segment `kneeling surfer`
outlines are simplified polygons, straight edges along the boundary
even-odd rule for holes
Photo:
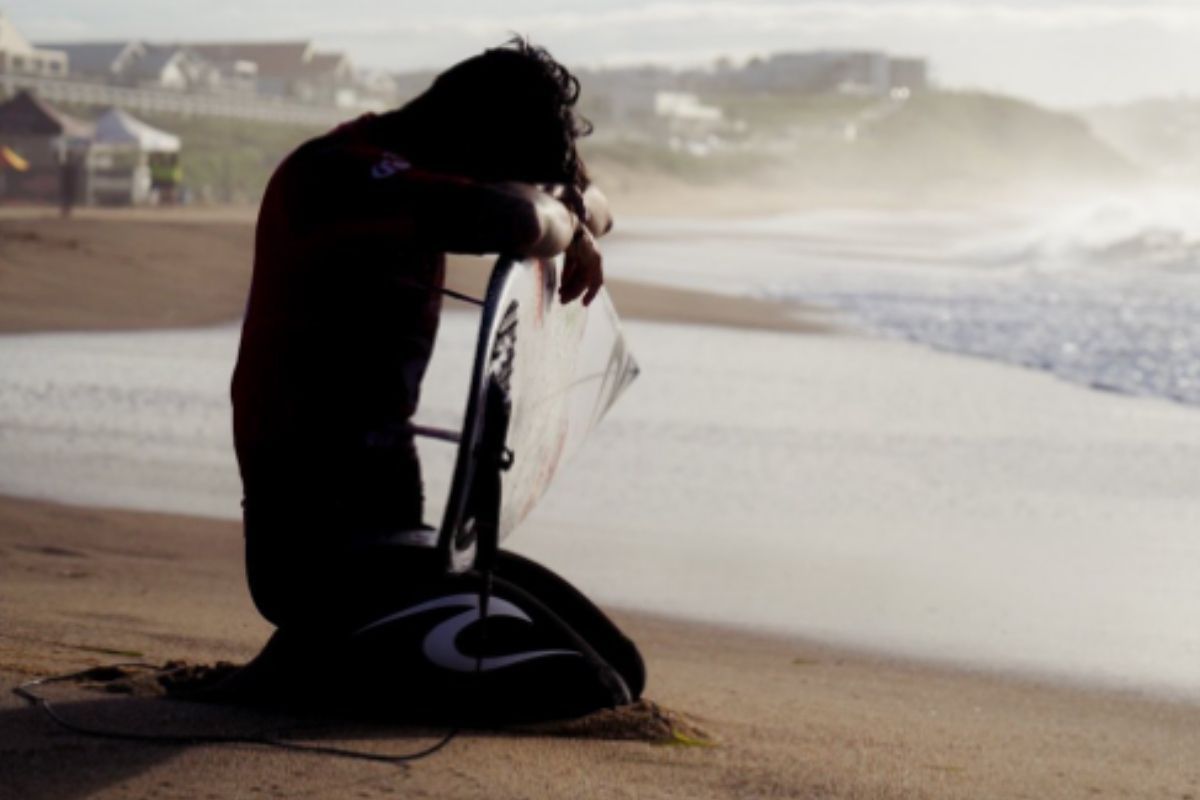
[[[257,227],[254,273],[233,386],[235,443],[243,483],[247,574],[254,602],[279,631],[258,665],[317,643],[339,651],[362,687],[405,684],[394,701],[421,716],[462,711],[460,684],[482,681],[493,688],[473,701],[472,713],[499,721],[567,716],[637,698],[644,680],[638,651],[591,603],[559,577],[529,560],[502,551],[496,563],[493,606],[483,644],[467,630],[478,617],[479,575],[449,576],[433,548],[395,545],[397,533],[419,542],[424,528],[422,480],[410,425],[438,326],[446,253],[499,253],[543,258],[565,253],[560,300],[590,302],[604,279],[596,239],[612,227],[605,196],[591,184],[575,143],[589,128],[574,112],[579,82],[544,50],[517,39],[442,72],[426,92],[396,111],[363,117],[299,147],[277,168],[264,196]]]

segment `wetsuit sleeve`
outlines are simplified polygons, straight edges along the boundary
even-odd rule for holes
[[[531,188],[500,184],[484,184],[420,169],[396,154],[380,150],[328,146],[307,151],[292,165],[297,197],[309,198],[295,217],[303,235],[318,244],[364,237],[393,239],[400,245],[441,252],[484,253],[529,253],[545,232],[534,202],[556,202],[546,196],[544,201],[531,199]]]

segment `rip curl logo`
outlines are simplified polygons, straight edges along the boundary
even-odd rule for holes
[[[372,166],[371,174],[374,179],[386,179],[407,170],[411,168],[411,163],[397,155],[392,153],[385,153],[382,159]]]
[[[461,672],[490,671],[537,659],[558,656],[583,656],[578,651],[567,649],[540,649],[498,656],[473,656],[465,654],[458,648],[457,637],[466,628],[482,619],[479,595],[463,593],[434,599],[386,616],[359,629],[356,636],[405,618],[442,608],[464,608],[463,612],[444,620],[430,630],[423,641],[423,652],[430,662],[446,669]],[[501,598],[492,597],[489,602],[488,617],[510,617],[532,624],[532,619],[516,605]]]

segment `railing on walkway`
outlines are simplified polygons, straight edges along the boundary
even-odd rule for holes
[[[275,122],[326,127],[356,115],[356,110],[306,105],[253,94],[203,93],[112,86],[104,84],[0,73],[0,87],[8,96],[21,89],[33,90],[39,97],[52,102],[121,107],[132,112],[171,113],[184,115],[228,118]]]

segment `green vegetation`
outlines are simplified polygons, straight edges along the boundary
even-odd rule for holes
[[[842,122],[853,118],[867,108],[879,102],[877,98],[851,94],[754,94],[722,93],[706,95],[701,99],[707,104],[721,108],[729,119],[744,121],[752,130],[779,131],[794,127],[819,127]]]
[[[302,142],[323,132],[321,128],[240,120],[139,113],[138,117],[150,124],[178,135],[182,140],[182,160],[184,167],[184,181],[200,199],[210,198],[219,202],[253,202],[259,199],[271,174],[283,158]]]
[[[198,201],[252,203],[260,199],[270,175],[286,155],[302,142],[322,132],[322,128],[282,123],[135,111],[133,115],[155,127],[179,136],[182,142],[181,158],[185,183]],[[96,119],[104,108],[55,104],[80,119]]]
[[[953,197],[1055,186],[1090,187],[1127,182],[1139,178],[1138,169],[1094,135],[1081,117],[1050,111],[1016,99],[983,93],[932,91],[901,99],[850,95],[723,94],[700,97],[702,102],[722,109],[725,121],[710,128],[672,129],[662,120],[645,119],[632,130],[615,129],[604,113],[597,113],[598,134],[582,143],[583,156],[600,176],[613,167],[636,187],[638,180],[658,176],[698,186],[736,182],[762,184],[819,197]],[[317,128],[278,123],[138,113],[139,118],[182,137],[185,181],[199,201],[255,202],[274,168],[296,145],[322,131]],[[95,118],[100,109],[66,109],[82,117]]]

